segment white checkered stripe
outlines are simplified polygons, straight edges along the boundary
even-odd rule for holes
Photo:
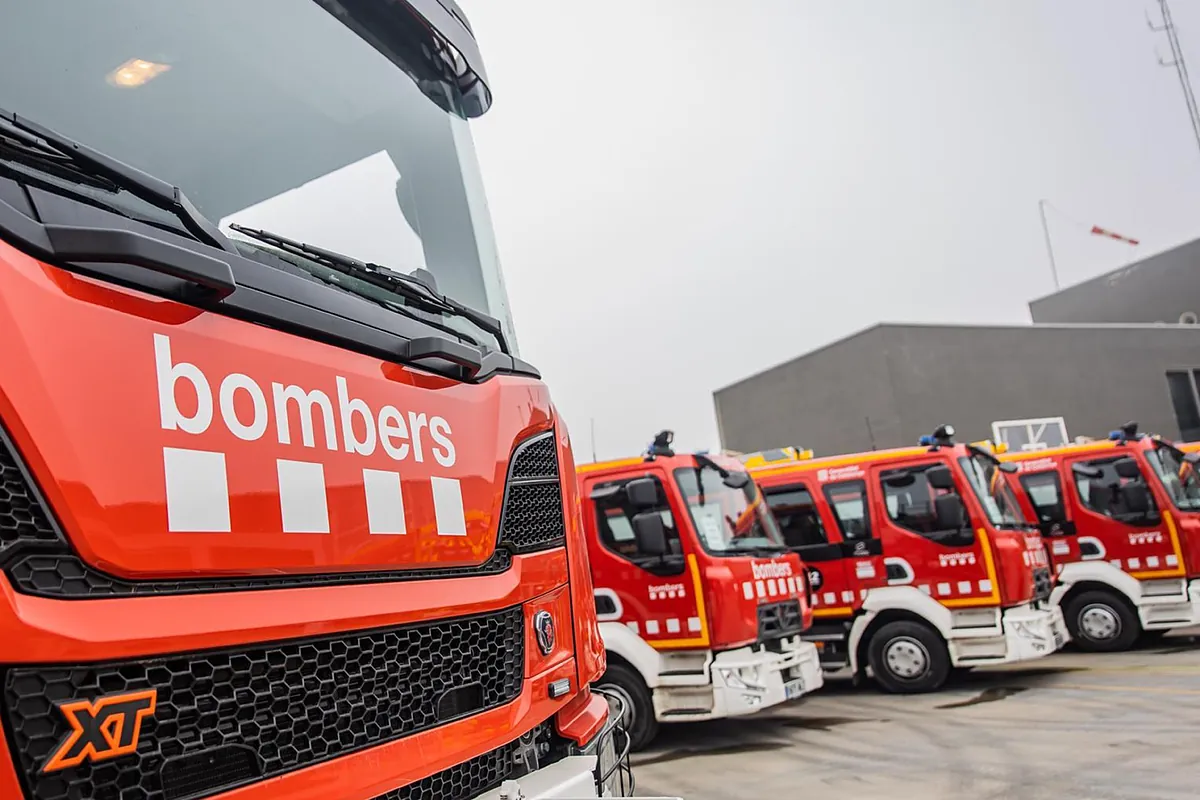
[[[692,616],[683,621],[679,618],[650,619],[643,622],[646,635],[655,636],[663,634],[679,634],[685,623],[688,634],[697,634],[701,632],[701,619],[697,616]],[[642,629],[638,621],[630,620],[624,623],[633,633],[641,635]]]
[[[740,586],[740,591],[744,600],[748,600],[777,598],[790,599],[798,595],[803,587],[801,580],[793,576],[784,578],[769,578],[745,581]]]
[[[967,597],[991,594],[993,586],[990,580],[983,579],[976,581],[961,581],[919,585],[915,587],[927,595],[935,597]],[[823,592],[814,597],[813,608],[843,606],[854,602],[855,591],[843,591],[839,594],[834,592]],[[868,590],[862,589],[858,591],[858,600],[865,599]]]
[[[163,449],[168,527],[170,532],[228,532],[232,530],[226,461],[224,453],[167,447]],[[329,534],[330,527],[324,466],[318,462],[276,459],[276,474],[283,533]],[[400,474],[394,471],[362,469],[363,496],[370,535],[405,535],[408,529]],[[434,505],[437,534],[444,536],[466,536],[466,525],[460,481],[451,478],[431,477],[429,481]]]

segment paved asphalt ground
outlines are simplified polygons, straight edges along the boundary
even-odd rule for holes
[[[847,683],[829,683],[820,692],[775,711],[738,720],[665,726],[651,749],[633,756],[639,796],[678,796],[687,800],[836,798],[840,800],[1001,800],[1192,800],[1200,796],[1200,629],[1130,653],[1096,656],[1065,651],[1023,668],[994,668],[968,673],[937,694],[901,697],[884,694],[870,684],[857,690]]]

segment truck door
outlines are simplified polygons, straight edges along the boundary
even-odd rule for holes
[[[1058,466],[1033,472],[1023,471],[1012,477],[1016,479],[1017,496],[1027,517],[1036,521],[1053,568],[1056,574],[1062,571],[1063,566],[1074,561],[1096,559],[1102,557],[1094,542],[1085,539],[1082,543],[1076,535],[1076,525],[1062,488],[1062,481]]]
[[[689,567],[690,543],[682,536],[662,482],[658,476],[640,475],[616,481],[596,481],[587,488],[595,516],[598,546],[590,549],[595,596],[602,621],[620,621],[654,647],[696,646],[700,631],[707,629],[701,622],[700,600],[695,596],[700,582],[694,579]],[[646,554],[639,550],[633,526],[634,516],[644,513],[657,513],[662,517],[666,533],[668,553],[662,556]],[[657,490],[657,503],[653,508],[637,509],[631,505],[624,488],[631,480],[652,480]]]
[[[1069,462],[1073,497],[1079,511],[1076,520],[1081,557],[1106,560],[1139,579],[1179,577],[1185,573],[1174,521],[1159,508],[1141,463],[1132,454],[1098,459],[1075,458]]]
[[[948,466],[939,460],[898,468],[873,470],[875,489],[881,493],[882,502],[873,504],[885,549],[888,583],[894,585],[912,584],[947,607],[955,607],[997,604],[999,588],[985,528],[970,517],[963,480]]]
[[[862,481],[853,482],[864,488],[856,491],[852,488],[835,495],[845,503],[857,504],[860,512],[847,513],[847,531],[843,530],[833,515],[822,515],[821,505],[813,491],[815,479],[807,478],[798,482],[767,488],[764,493],[778,523],[787,545],[798,553],[808,569],[808,580],[815,617],[849,617],[860,603],[864,586],[863,580],[883,575],[882,564],[872,563],[882,552],[879,542],[871,537],[869,522],[865,517],[865,504],[861,498],[866,489]]]

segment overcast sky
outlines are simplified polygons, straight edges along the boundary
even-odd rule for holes
[[[1144,14],[1157,18],[1156,0],[748,0],[740,4],[707,0],[460,0],[480,41],[497,102],[474,129],[522,354],[541,368],[566,419],[580,460],[590,460],[592,418],[599,458],[634,455],[664,426],[688,449],[718,446],[712,391],[879,321],[1028,323],[1027,301],[1053,291],[1036,203],[1043,196],[1066,215],[1051,213],[1052,236],[1064,286],[1200,235],[1200,157],[1175,71],[1158,66],[1155,53],[1170,54],[1165,36],[1148,31]],[[1200,2],[1174,0],[1172,10],[1193,73],[1200,82]],[[1142,239],[1140,249],[1090,236],[1070,218]]]

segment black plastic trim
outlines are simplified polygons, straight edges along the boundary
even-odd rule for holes
[[[435,328],[329,286],[281,259],[278,267],[214,248],[189,238],[43,190],[31,189],[28,193],[39,221],[18,210],[0,197],[0,238],[56,266],[142,291],[396,363],[408,364],[405,357],[412,340],[445,336]],[[481,366],[476,372],[445,360],[426,359],[418,367],[464,382],[480,383],[500,373],[540,379],[540,373],[528,363],[503,353],[490,351],[480,356]],[[218,291],[196,291],[198,276]],[[221,297],[231,281],[234,291]],[[71,229],[88,229],[90,233],[66,232]]]
[[[154,270],[191,283],[212,293],[214,301],[224,299],[238,289],[229,263],[133,231],[110,228],[91,228],[57,225],[44,225],[44,229],[55,257],[70,262],[127,263]]]

